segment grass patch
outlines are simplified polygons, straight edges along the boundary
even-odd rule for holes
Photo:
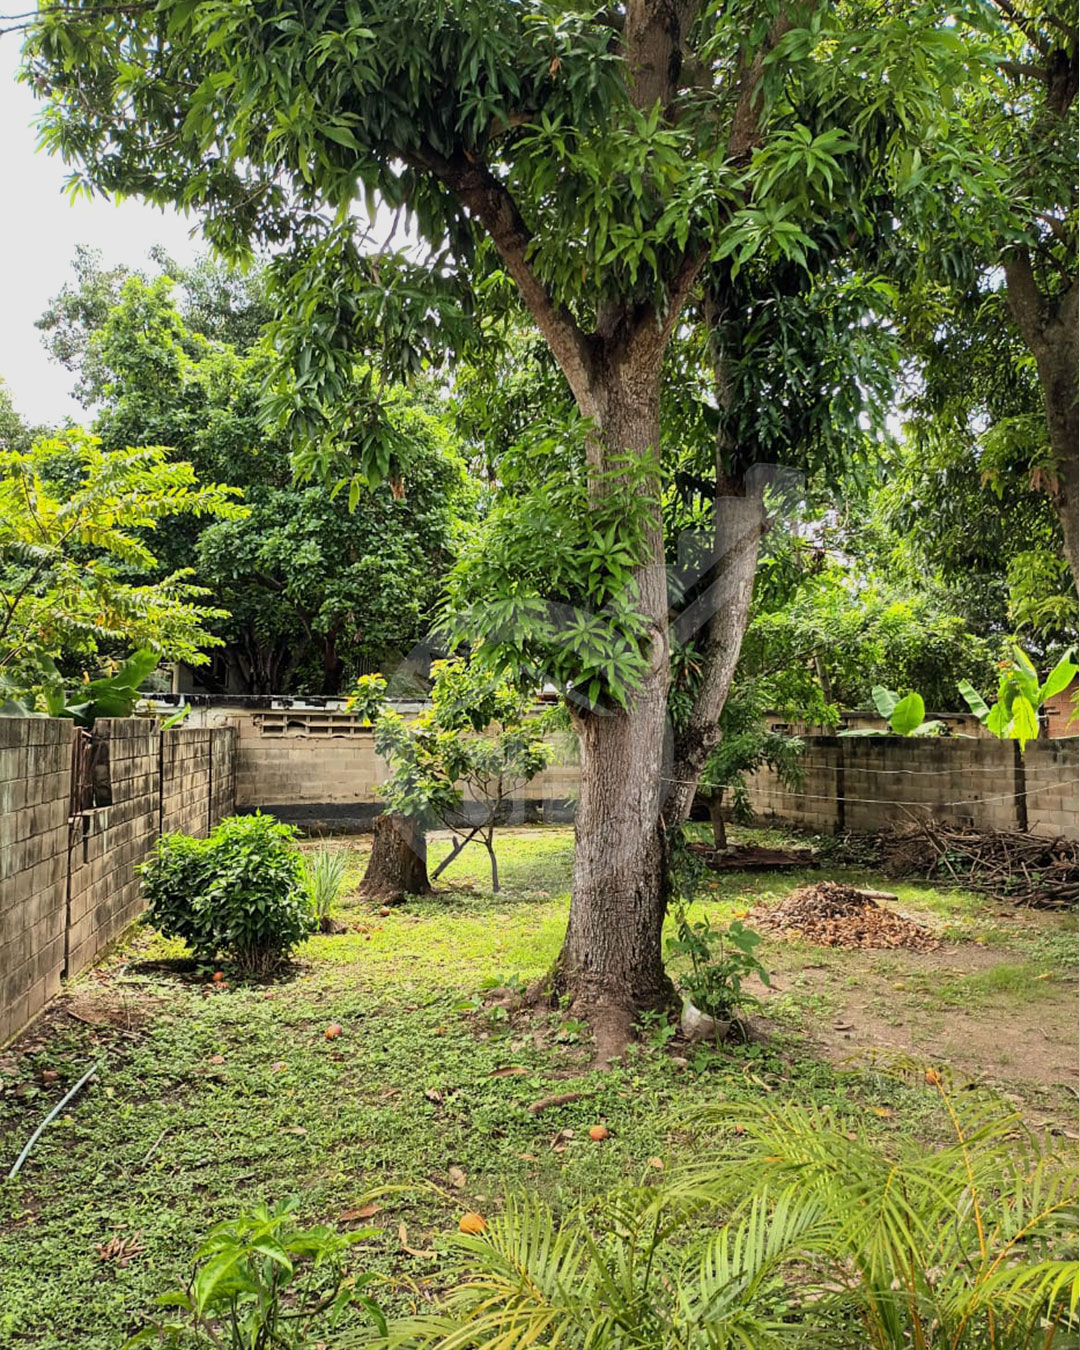
[[[567,915],[573,832],[546,827],[503,832],[497,841],[504,892],[491,896],[486,853],[470,846],[444,874],[445,891],[382,916],[349,894],[363,873],[367,847],[352,840],[345,898],[337,912],[350,931],[309,940],[287,980],[217,989],[146,964],[178,957],[182,949],[143,928],[73,988],[78,1004],[62,1003],[0,1062],[0,1163],[6,1168],[50,1105],[96,1060],[100,1076],[43,1136],[17,1181],[0,1185],[0,1346],[114,1350],[150,1313],[155,1297],[186,1275],[194,1247],[212,1224],[258,1201],[300,1196],[300,1221],[336,1223],[380,1189],[379,1237],[353,1251],[352,1264],[381,1274],[380,1299],[396,1309],[423,1300],[438,1286],[443,1257],[419,1258],[404,1251],[398,1228],[405,1224],[408,1247],[440,1253],[463,1211],[496,1212],[507,1189],[528,1190],[563,1208],[627,1179],[638,1181],[721,1139],[697,1139],[683,1116],[701,1102],[754,1102],[766,1094],[816,1102],[884,1134],[901,1131],[932,1139],[944,1131],[933,1092],[865,1065],[838,1068],[809,1051],[799,1030],[829,1015],[838,995],[801,984],[802,966],[813,964],[841,985],[848,955],[783,943],[767,944],[765,962],[781,974],[769,1043],[668,1053],[656,1028],[624,1065],[606,1074],[590,1071],[583,1031],[558,1010],[518,1019],[474,1007],[483,985],[541,975],[556,957]],[[718,923],[821,872],[793,878],[751,874],[717,877],[698,903]],[[98,1252],[112,1236],[138,1236],[142,1252],[123,1268]],[[544,1096],[577,1090],[588,1096],[536,1116],[527,1107]],[[928,913],[965,913],[927,888],[917,888]],[[984,984],[988,999],[1028,978],[1007,972]],[[64,1006],[107,1015],[99,1026],[71,1017]],[[602,1120],[612,1133],[602,1144],[588,1140],[588,1127]],[[437,837],[431,844],[432,869],[449,847]],[[344,1028],[337,1040],[323,1036],[331,1021]],[[452,1185],[450,1167],[466,1174],[463,1188]],[[1063,958],[1056,931],[1050,946]]]

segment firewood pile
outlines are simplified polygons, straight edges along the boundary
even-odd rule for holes
[[[891,877],[920,877],[945,881],[1024,906],[1053,909],[1077,906],[1080,877],[1076,842],[1016,831],[981,829],[921,820],[879,835],[882,865]]]
[[[793,934],[824,946],[852,949],[879,948],[905,948],[924,951],[936,948],[939,942],[928,929],[878,902],[883,900],[894,901],[898,898],[890,893],[864,890],[832,881],[822,881],[795,890],[779,904],[753,911],[753,925],[767,931]]]

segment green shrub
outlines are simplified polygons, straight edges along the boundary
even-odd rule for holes
[[[315,929],[315,919],[305,884],[302,857],[294,843],[296,831],[267,815],[233,816],[221,822],[204,841],[173,833],[158,840],[150,859],[139,868],[150,921],[167,936],[183,938],[200,958],[226,960],[242,974],[260,976],[272,972],[287,958],[292,949]]]
[[[182,1288],[161,1298],[161,1304],[176,1311],[132,1336],[126,1346],[213,1347],[232,1350],[305,1350],[324,1341],[315,1338],[331,1330],[349,1304],[362,1305],[381,1333],[387,1328],[376,1302],[359,1292],[373,1278],[369,1275],[345,1281],[344,1259],[350,1245],[375,1233],[371,1228],[341,1234],[327,1227],[299,1228],[291,1217],[296,1201],[287,1201],[270,1208],[264,1204],[214,1228],[196,1254],[194,1273]]]
[[[315,916],[320,926],[325,930],[329,923],[331,910],[337,900],[343,885],[348,866],[348,854],[346,850],[322,846],[305,859],[306,884]]]

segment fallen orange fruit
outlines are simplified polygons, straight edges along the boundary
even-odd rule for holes
[[[331,1040],[339,1037],[342,1033],[342,1027],[338,1024],[334,1023],[329,1025],[325,1030],[324,1035],[326,1039]]]
[[[610,1137],[610,1132],[606,1126],[602,1125],[595,1125],[589,1129],[589,1138],[595,1141],[601,1141]]]
[[[216,983],[220,983],[224,982],[226,978],[224,972],[219,970],[214,972],[212,976],[212,981]]]
[[[482,1216],[474,1212],[466,1212],[459,1221],[459,1230],[466,1234],[479,1234],[487,1230],[487,1225]]]

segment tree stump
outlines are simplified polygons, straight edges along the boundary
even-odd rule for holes
[[[432,892],[427,872],[426,834],[415,819],[397,814],[385,814],[375,819],[373,830],[373,844],[368,866],[360,888],[361,895],[388,903],[399,903],[408,895],[424,895]]]

